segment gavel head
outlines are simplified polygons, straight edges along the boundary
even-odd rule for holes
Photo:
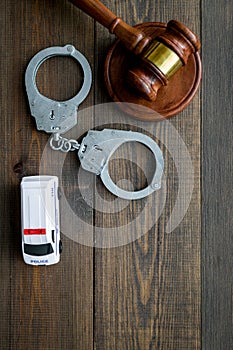
[[[187,27],[178,21],[173,20],[168,22],[166,30],[155,39],[142,53],[140,57],[141,59],[141,63],[128,71],[127,77],[127,81],[133,89],[137,90],[140,95],[150,101],[156,101],[157,93],[160,87],[167,85],[168,81],[182,66],[187,64],[189,56],[200,49],[200,42],[196,35]]]

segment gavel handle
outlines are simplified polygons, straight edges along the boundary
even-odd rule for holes
[[[140,30],[130,26],[124,22],[121,18],[118,17],[113,13],[98,0],[70,0],[73,4],[90,16],[105,27],[109,29],[110,33],[115,34],[124,44],[128,50],[132,51],[137,55],[141,54],[145,47],[147,47],[151,40],[149,37],[148,37]]]

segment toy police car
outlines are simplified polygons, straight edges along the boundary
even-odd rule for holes
[[[22,252],[25,263],[32,265],[51,265],[59,262],[62,248],[60,237],[59,212],[58,187],[58,178],[55,176],[30,176],[22,178],[21,187],[21,193],[22,237]]]

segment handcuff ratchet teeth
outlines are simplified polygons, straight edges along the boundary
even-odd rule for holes
[[[25,83],[32,117],[35,117],[38,130],[43,130],[49,133],[56,133],[63,134],[69,130],[77,124],[77,111],[80,104],[86,97],[90,91],[92,79],[92,74],[90,66],[86,58],[72,45],[67,45],[63,47],[56,46],[47,48],[39,52],[32,58],[27,67],[25,75]],[[83,85],[77,95],[70,99],[65,101],[54,101],[42,95],[38,90],[36,83],[36,77],[38,70],[42,63],[53,56],[69,56],[75,58],[81,66],[84,74]]]
[[[156,190],[160,189],[162,176],[164,167],[164,162],[162,153],[159,147],[155,141],[146,135],[138,132],[120,130],[110,129],[105,129],[101,131],[90,130],[83,139],[79,149],[78,154],[82,168],[88,171],[100,176],[105,186],[110,192],[119,197],[124,199],[133,200],[144,198]],[[154,156],[156,161],[156,169],[151,182],[146,188],[138,191],[127,191],[120,188],[113,182],[109,174],[108,164],[110,159],[118,147],[127,142],[138,142],[143,144],[150,149]]]

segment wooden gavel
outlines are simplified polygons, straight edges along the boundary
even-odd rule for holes
[[[136,90],[144,98],[150,101],[155,101],[160,87],[167,85],[168,81],[182,66],[187,64],[189,56],[200,49],[200,42],[196,35],[187,27],[180,22],[173,20],[168,22],[166,30],[153,40],[145,34],[142,30],[128,25],[120,18],[115,15],[98,0],[69,0],[75,5],[104,26],[109,29],[110,33],[115,34],[125,46],[128,50],[132,52],[140,58],[139,66],[129,69],[126,79],[130,86]]]

